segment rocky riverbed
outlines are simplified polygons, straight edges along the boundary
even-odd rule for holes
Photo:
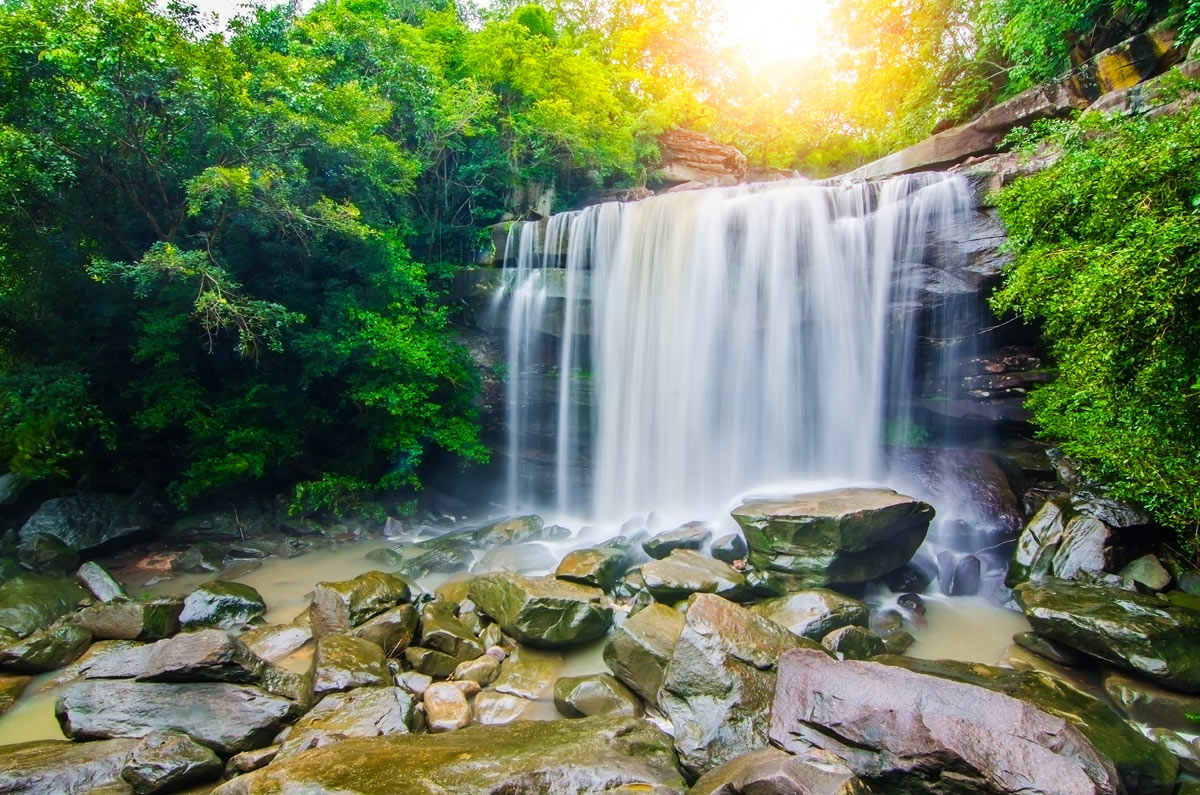
[[[738,529],[697,522],[664,528],[642,519],[612,533],[552,526],[535,516],[423,530],[390,520],[381,535],[376,524],[254,526],[255,516],[236,517],[236,542],[216,517],[186,520],[154,545],[78,565],[81,537],[57,538],[54,521],[38,520],[22,546],[25,568],[10,567],[0,588],[0,710],[0,792],[677,793],[1183,793],[1195,786],[1179,778],[1200,770],[1195,734],[1200,707],[1200,605],[1195,574],[1141,553],[1139,515],[1084,483],[1067,484],[1022,529],[1008,572],[1016,613],[974,597],[947,597],[987,582],[989,563],[958,552],[937,560],[921,547],[935,510],[920,500],[882,488],[854,488],[747,501],[731,513]],[[106,533],[130,524],[102,518],[120,504],[108,498],[89,514]],[[983,615],[1003,616],[999,641],[987,646]]]

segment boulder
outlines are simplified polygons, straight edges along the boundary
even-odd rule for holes
[[[782,652],[802,648],[821,649],[813,642],[793,634],[781,626],[715,595],[696,594],[689,599],[683,628],[668,663],[658,699],[659,707],[675,728],[675,744],[682,765],[692,776],[700,775],[742,754],[767,745],[766,718],[775,689],[775,666]]]
[[[23,565],[35,572],[63,574],[75,570],[79,565],[80,560],[78,552],[54,535],[38,532],[23,539],[17,551],[18,558]]]
[[[0,673],[0,716],[9,710],[33,680],[34,676],[4,673]]]
[[[402,603],[410,601],[412,593],[409,584],[400,576],[377,571],[371,571],[347,581],[318,583],[314,590],[312,605],[310,609],[310,621],[314,637],[319,638],[332,634],[344,634],[365,621]]]
[[[710,593],[730,599],[740,599],[748,596],[748,586],[745,577],[728,564],[689,549],[681,549],[670,552],[663,560],[652,560],[641,566],[640,573],[647,589],[660,602],[672,603],[685,599],[693,593]]]
[[[567,581],[611,591],[619,578],[624,575],[631,562],[628,554],[620,549],[611,547],[603,548],[599,547],[572,551],[565,556],[559,564],[555,572],[556,577]]]
[[[1007,577],[1006,582],[1011,588],[1024,581],[1040,581],[1052,575],[1052,563],[1059,547],[1069,514],[1066,502],[1058,498],[1046,501],[1025,527],[1019,536]]]
[[[1171,576],[1155,555],[1149,554],[1131,561],[1120,569],[1119,574],[1122,578],[1128,578],[1152,591],[1163,591],[1170,585]]]
[[[1069,721],[1101,755],[1113,763],[1124,786],[1130,794],[1164,795],[1171,791],[1178,768],[1171,755],[1121,719],[1101,700],[1080,690],[1063,678],[1034,671],[1015,671],[1008,668],[943,660],[936,661],[902,658],[879,658],[878,661],[948,680],[981,687],[1016,698],[1051,715]]]
[[[166,638],[178,632],[180,625],[179,617],[184,606],[178,599],[158,599],[151,601],[130,601],[126,600],[96,603],[78,612],[71,618],[71,622],[86,629],[97,639],[134,640],[150,641]]]
[[[939,586],[944,594],[951,596],[971,596],[978,592],[981,580],[982,566],[980,559],[971,553],[959,556],[949,551],[942,551],[937,554]]]
[[[1196,733],[1198,723],[1194,716],[1200,715],[1200,696],[1191,696],[1156,686],[1139,678],[1133,677],[1121,672],[1109,671],[1103,678],[1104,692],[1121,713],[1130,721],[1188,733]]]
[[[232,778],[238,775],[260,769],[271,763],[278,754],[281,746],[277,744],[239,753],[231,757],[227,763],[225,772],[226,778]]]
[[[555,647],[580,643],[603,635],[611,625],[613,612],[601,590],[559,580],[552,576],[538,578],[500,573],[491,573],[474,577],[469,587],[469,596],[478,608],[496,621],[505,633],[521,642],[532,646]]]
[[[177,732],[154,732],[147,735],[138,746],[134,748],[120,774],[122,779],[139,795],[149,795],[162,792],[174,792],[192,785],[215,780],[221,776],[224,766],[212,750],[195,742],[188,735]]]
[[[818,641],[834,630],[849,626],[868,627],[870,611],[865,603],[826,589],[810,589],[792,593],[782,597],[766,600],[749,608],[754,612],[765,617],[786,628],[797,635]]]
[[[1101,573],[1110,567],[1113,561],[1111,548],[1112,532],[1103,522],[1090,516],[1080,514],[1073,517],[1066,524],[1058,549],[1055,554],[1051,566],[1054,576],[1063,579],[1075,579],[1082,572],[1093,574]]]
[[[54,680],[54,684],[59,685],[68,683],[80,677],[98,679],[114,679],[133,678],[144,671],[150,656],[154,652],[153,644],[122,640],[101,640],[92,644],[80,658],[61,672]]]
[[[64,622],[0,648],[0,667],[23,673],[35,673],[51,671],[69,664],[79,658],[92,642],[92,635],[86,629]]]
[[[313,708],[285,731],[277,755],[281,760],[304,751],[332,744],[350,737],[370,737],[411,732],[420,729],[422,722],[415,699],[401,687],[363,687],[348,692],[328,694]]]
[[[55,708],[56,715],[65,735],[74,740],[106,739],[113,737],[143,737],[157,730],[181,731],[223,756],[268,745],[283,724],[296,715],[296,703],[253,686],[222,683],[155,683],[120,680],[90,680],[68,686],[59,698]]]
[[[653,175],[654,181],[670,185],[697,183],[703,187],[735,185],[745,177],[747,168],[745,156],[734,147],[718,143],[704,135],[673,127],[658,138],[662,152],[662,163],[660,169]]]
[[[1115,665],[1137,671],[1154,682],[1185,692],[1200,692],[1200,612],[1151,596],[1099,585],[1048,580],[1044,583],[1026,583],[1014,589],[1014,597],[1023,610],[1035,632]]]
[[[603,650],[603,659],[615,676],[650,704],[657,706],[659,690],[662,684],[667,666],[684,625],[684,617],[665,605],[652,604],[623,621],[609,636]]]
[[[471,681],[485,687],[493,682],[499,676],[501,663],[496,657],[485,654],[473,660],[466,661],[459,664],[452,673],[451,678],[456,681]]]
[[[62,616],[72,611],[85,596],[84,592],[77,586],[65,580],[45,575],[27,575],[11,579],[0,585],[0,627],[23,637],[48,626]]]
[[[83,493],[77,495],[49,500],[42,504],[20,529],[20,538],[23,542],[41,532],[55,537],[77,552],[86,554],[95,552],[112,545],[132,540],[150,530],[152,523],[150,508],[145,502],[121,495],[101,493]]]
[[[439,651],[418,646],[409,646],[404,652],[404,657],[415,670],[432,678],[443,679],[450,676],[460,663],[458,659]]]
[[[1045,659],[1060,665],[1071,666],[1079,666],[1084,660],[1084,656],[1070,647],[1044,637],[1034,632],[1018,632],[1013,635],[1013,642],[1018,646]]]
[[[0,475],[0,506],[10,506],[16,503],[25,487],[29,481],[23,476],[13,472]]]
[[[845,626],[831,632],[821,640],[821,645],[835,656],[838,660],[864,660],[886,653],[886,648],[884,640],[870,630],[856,626]]]
[[[710,549],[712,557],[730,564],[743,560],[747,557],[748,549],[745,541],[741,534],[735,533],[730,533],[720,537],[713,541]]]
[[[690,522],[674,530],[659,534],[643,542],[642,547],[646,554],[653,559],[660,560],[666,557],[675,550],[685,550],[700,551],[710,539],[712,534],[710,529],[701,522]]]
[[[645,721],[626,718],[588,718],[575,721],[523,721],[500,726],[478,726],[444,734],[390,736],[366,739],[354,738],[281,761],[223,784],[212,795],[263,795],[281,792],[337,792],[341,795],[392,795],[401,779],[406,795],[442,795],[446,793],[555,793],[559,795],[589,795],[593,793],[648,792],[658,795],[684,795],[688,788],[678,772],[670,738]]]
[[[422,697],[429,731],[435,733],[455,731],[468,725],[471,718],[471,709],[463,690],[452,682],[432,683],[425,691]]]
[[[99,791],[105,788],[125,788],[120,774],[133,749],[141,743],[139,739],[121,738],[101,742],[75,743],[58,740],[44,740],[0,746],[0,792],[13,795],[45,795],[49,793],[79,793]]]
[[[498,547],[485,551],[470,568],[470,573],[479,574],[496,571],[525,574],[543,574],[555,568],[559,557],[545,545],[538,543],[525,543]]]
[[[128,598],[122,586],[98,563],[94,561],[88,561],[80,566],[76,573],[75,577],[77,584],[93,596],[97,601],[105,603]]]
[[[801,586],[818,587],[833,583],[861,583],[883,575],[908,562],[924,539],[934,512],[932,506],[888,489],[846,488],[797,496],[784,500],[757,500],[744,503],[731,514],[744,531],[749,551],[749,561],[754,567],[794,575]]]
[[[937,573],[937,566],[935,561],[926,556],[918,555],[914,559],[884,576],[884,582],[893,593],[903,593],[907,592],[924,593],[935,578]]]
[[[601,673],[581,676],[563,677],[556,682],[554,688],[554,704],[560,713],[569,718],[587,717],[605,715],[619,715],[631,717],[641,717],[644,711],[641,702],[635,694],[611,674]]]
[[[952,681],[875,662],[835,661],[820,652],[794,649],[782,657],[769,731],[771,740],[786,750],[801,753],[815,746],[838,756],[875,791],[913,793],[987,793],[991,795],[1116,795],[1124,790],[1115,768],[1071,722],[1012,697],[970,684]]]
[[[144,667],[136,678],[142,681],[169,682],[191,682],[212,681],[259,685],[267,692],[307,704],[309,685],[305,677],[274,665],[258,657],[239,639],[222,630],[209,629],[191,633],[184,633],[167,640],[154,644],[146,658]]]
[[[819,751],[809,751],[800,757],[773,747],[769,747],[746,753],[703,775],[689,791],[689,795],[869,795],[870,791],[837,756]]]
[[[500,546],[511,545],[544,540],[560,540],[569,535],[569,531],[564,532],[563,528],[555,527],[546,528],[541,517],[534,515],[507,517],[498,521],[481,527],[468,534],[474,546],[479,549],[489,550]]]
[[[363,686],[380,686],[391,683],[392,679],[382,649],[372,642],[348,635],[331,635],[317,640],[311,671],[313,692],[317,697],[334,692],[342,692]]]
[[[537,699],[548,695],[563,664],[563,657],[556,652],[525,648],[519,648],[502,662],[500,672],[491,689],[497,692],[513,695],[527,699]]]
[[[450,603],[439,601],[432,601],[422,605],[420,612],[421,635],[420,646],[441,652],[455,659],[456,664],[477,658],[484,653],[484,649],[480,644],[472,630],[456,616],[455,607]]]
[[[388,657],[399,657],[412,642],[418,627],[418,614],[411,604],[402,604],[370,619],[352,630],[350,634],[377,644],[382,648]]]
[[[209,627],[224,629],[238,629],[264,614],[266,610],[265,602],[255,589],[242,583],[215,580],[199,587],[185,598],[179,619],[184,630],[190,630]]]
[[[297,624],[280,624],[260,627],[242,632],[238,637],[253,653],[265,660],[275,662],[287,657],[312,640],[312,633],[310,628]]]

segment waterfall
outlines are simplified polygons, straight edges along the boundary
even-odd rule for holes
[[[916,372],[917,296],[924,289],[927,255],[937,247],[946,258],[953,232],[971,210],[970,191],[962,178],[914,174],[878,183],[826,184],[796,181],[687,192],[623,204],[609,203],[513,227],[508,252],[517,251],[502,292],[508,315],[509,500],[513,509],[553,508],[610,520],[652,510],[701,516],[757,484],[800,478],[865,482],[883,476],[885,442],[912,433],[907,408]],[[582,483],[574,474],[583,468],[591,473]]]

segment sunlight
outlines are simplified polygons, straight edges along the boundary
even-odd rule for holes
[[[828,20],[829,9],[827,0],[722,0],[727,21],[719,32],[726,44],[741,49],[748,63],[759,67],[809,57],[815,54],[820,44],[824,27]]]

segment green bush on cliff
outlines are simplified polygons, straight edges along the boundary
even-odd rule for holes
[[[1050,134],[1064,155],[1053,167],[1015,182],[998,196],[1000,213],[1008,226],[1015,260],[992,305],[1041,322],[1060,377],[1032,394],[1028,403],[1044,437],[1058,441],[1094,474],[1110,479],[1120,496],[1141,502],[1160,520],[1193,538],[1200,525],[1200,108],[1193,107],[1175,116],[1084,121],[1050,126]]]

